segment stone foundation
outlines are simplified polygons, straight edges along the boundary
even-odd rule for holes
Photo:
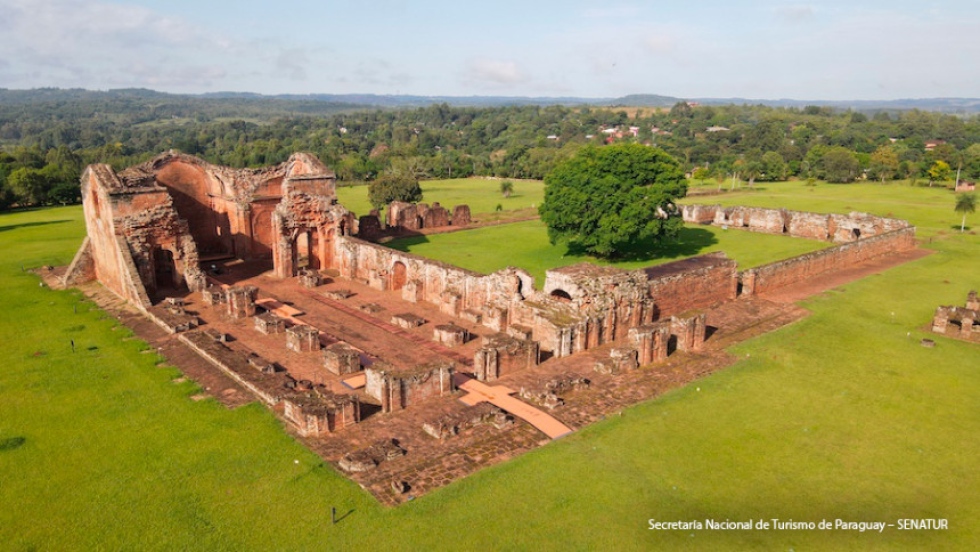
[[[468,340],[469,336],[468,330],[454,324],[444,324],[435,327],[433,333],[433,340],[447,347],[454,347],[462,345]]]
[[[324,367],[330,372],[337,375],[345,375],[355,373],[361,370],[360,356],[358,351],[345,344],[339,343],[335,343],[323,349],[323,353]]]
[[[319,331],[310,325],[300,324],[291,327],[286,330],[286,347],[295,352],[304,352],[319,351],[321,348],[321,343],[319,337]]]
[[[531,368],[539,364],[540,360],[539,346],[537,342],[529,340],[522,340],[500,333],[484,338],[483,346],[475,353],[473,369],[477,379],[481,381],[494,381],[506,374]]]
[[[400,369],[384,363],[377,363],[365,369],[366,380],[365,393],[381,402],[382,412],[389,412],[407,408],[430,397],[446,395],[456,391],[453,375],[455,371],[453,363],[422,364],[408,369]]]

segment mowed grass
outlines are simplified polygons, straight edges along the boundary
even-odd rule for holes
[[[533,180],[509,179],[514,185],[513,193],[505,199],[500,191],[500,184],[504,179],[475,178],[421,181],[420,186],[423,191],[423,202],[431,204],[437,202],[451,211],[454,206],[464,204],[469,205],[473,215],[495,212],[498,205],[504,210],[508,211],[539,206],[543,199],[544,191],[544,182]],[[358,216],[368,214],[372,208],[368,200],[368,185],[337,187],[337,194],[339,202]]]
[[[977,287],[978,237],[949,233],[931,242],[937,253],[806,301],[813,315],[791,326],[737,346],[734,366],[538,449],[394,509],[385,509],[286,435],[275,418],[257,404],[230,411],[212,401],[192,402],[193,383],[172,384],[178,370],[156,366],[157,356],[73,291],[47,291],[19,265],[66,264],[83,234],[79,207],[0,215],[0,302],[0,477],[0,542],[3,549],[288,550],[314,549],[565,550],[974,550],[980,547],[977,458],[980,453],[980,346],[933,336],[924,330],[937,304],[961,304],[968,289]],[[648,520],[763,519],[883,521],[908,517],[948,518],[949,531],[722,531],[649,531]],[[947,198],[925,198],[924,227],[943,209]],[[807,196],[785,200],[786,207],[807,209]],[[501,244],[486,255],[509,256],[511,244]],[[330,507],[347,516],[337,525],[330,524]],[[917,344],[923,336],[937,339],[933,350]],[[749,204],[762,195],[726,198]],[[850,198],[855,209],[872,210]]]
[[[564,245],[549,244],[545,225],[539,220],[534,220],[457,232],[405,238],[387,243],[389,247],[449,263],[481,273],[489,273],[510,266],[523,268],[534,276],[539,286],[543,284],[546,270],[585,261],[631,269],[646,267],[711,252],[722,251],[737,261],[740,268],[748,268],[828,247],[826,242],[694,225],[688,225],[682,231],[678,240],[657,244],[652,242],[642,243],[624,255],[623,259],[612,262],[571,251]]]
[[[908,220],[917,226],[917,237],[927,239],[960,231],[961,215],[954,212],[955,193],[943,187],[909,186],[904,180],[882,184],[871,182],[847,184],[832,184],[820,181],[814,186],[807,186],[804,181],[785,182],[756,184],[754,188],[741,188],[737,191],[708,196],[692,196],[684,199],[681,203],[720,204],[726,206],[738,205],[750,203],[756,206],[774,208],[791,207],[796,210],[829,213],[844,213],[859,211]],[[968,217],[967,222],[975,227],[980,226],[980,219]]]

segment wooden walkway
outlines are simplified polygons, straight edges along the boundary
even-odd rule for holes
[[[503,386],[496,386],[492,387],[465,374],[456,373],[457,386],[468,393],[459,400],[469,405],[473,405],[483,402],[488,402],[526,421],[552,439],[560,438],[572,432],[572,430],[555,418],[539,409],[511,396],[514,391]]]

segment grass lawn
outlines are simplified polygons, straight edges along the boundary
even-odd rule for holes
[[[693,196],[684,199],[681,203],[721,204],[726,206],[748,204],[762,207],[779,208],[791,206],[796,210],[831,213],[846,213],[854,210],[908,220],[917,226],[917,237],[927,239],[960,231],[961,215],[954,212],[955,194],[950,190],[940,187],[912,187],[901,181],[885,184],[863,182],[851,184],[834,184],[819,182],[814,186],[806,186],[805,180],[773,183],[757,183],[753,189],[743,188],[739,191],[709,196]],[[980,226],[980,219],[968,217],[967,222],[973,221],[973,227]]]
[[[545,270],[585,261],[616,266],[627,269],[640,268],[715,251],[723,251],[736,260],[741,268],[749,268],[827,247],[826,242],[694,225],[686,226],[677,242],[661,244],[646,243],[627,253],[624,259],[611,263],[580,253],[570,252],[566,246],[549,244],[545,225],[539,220],[529,221],[451,233],[405,238],[387,243],[389,247],[449,263],[482,273],[488,273],[510,266],[522,267],[535,277],[538,287],[544,284]]]
[[[614,550],[974,550],[980,548],[980,476],[975,463],[980,454],[980,346],[939,338],[933,350],[918,344],[937,304],[962,304],[968,289],[978,287],[979,237],[951,231],[953,200],[937,191],[884,189],[862,200],[860,188],[827,185],[794,194],[785,186],[783,207],[832,210],[837,205],[909,218],[932,235],[935,254],[808,300],[809,318],[733,348],[739,360],[733,367],[397,508],[387,510],[286,435],[275,418],[258,404],[230,411],[211,400],[192,402],[193,383],[172,383],[179,371],[157,366],[158,356],[72,291],[51,292],[20,267],[68,263],[84,232],[79,207],[0,215],[0,347],[5,361],[0,366],[0,546],[3,550],[174,549],[213,550],[317,549]],[[921,517],[948,518],[948,531],[696,531],[650,531],[647,520],[762,519],[884,521]],[[723,197],[726,202],[766,205],[777,184],[764,191]],[[508,256],[516,243],[486,249],[486,256]],[[347,516],[337,525],[330,524],[330,507]]]
[[[431,180],[419,182],[423,192],[423,202],[430,203],[437,202],[451,211],[455,205],[468,204],[473,215],[495,212],[497,204],[507,211],[539,206],[543,199],[544,185],[542,181],[530,180],[510,179],[514,186],[514,191],[508,198],[504,198],[500,192],[500,184],[504,179],[475,178],[443,180]],[[367,185],[336,188],[339,202],[359,216],[367,214],[372,209],[368,200],[368,190]]]

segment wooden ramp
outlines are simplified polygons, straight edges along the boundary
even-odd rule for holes
[[[341,383],[345,386],[351,389],[356,390],[365,387],[366,383],[366,374],[362,373],[354,376],[343,380]]]
[[[465,374],[456,374],[457,387],[469,393],[459,400],[469,405],[473,405],[483,402],[488,402],[526,421],[552,439],[556,439],[572,432],[570,428],[548,414],[520,400],[509,395],[515,391],[503,386],[492,387]]]
[[[288,319],[296,323],[302,323],[291,319],[294,317],[304,314],[304,312],[289,305],[287,305],[273,298],[262,298],[255,301],[256,305],[260,306],[282,318]]]

